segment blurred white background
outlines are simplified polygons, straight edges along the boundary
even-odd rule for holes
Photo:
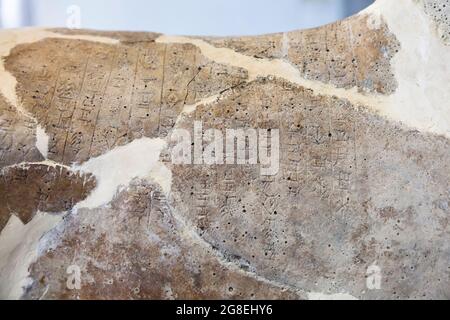
[[[152,31],[170,34],[197,35],[250,35],[286,31],[320,26],[349,16],[368,6],[374,0],[208,0],[51,0],[0,0],[0,28],[13,28],[27,26],[66,27],[68,26],[95,29]]]

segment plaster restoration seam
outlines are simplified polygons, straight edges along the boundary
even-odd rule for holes
[[[168,44],[173,43],[191,44],[199,48],[204,56],[217,63],[245,69],[249,72],[249,82],[261,76],[265,78],[277,77],[311,90],[317,95],[333,96],[338,98],[347,100],[355,106],[362,106],[386,118],[423,132],[442,135],[450,139],[450,69],[445,62],[450,60],[450,50],[440,39],[432,23],[417,3],[411,0],[400,0],[396,1],[378,0],[375,4],[360,13],[360,15],[369,15],[368,28],[380,28],[380,21],[385,20],[389,30],[400,41],[401,49],[391,61],[395,78],[399,85],[395,93],[390,95],[372,94],[359,92],[356,87],[349,89],[339,88],[331,84],[305,79],[297,68],[283,59],[259,59],[239,53],[229,48],[222,48],[216,47],[201,39],[186,37],[162,35],[157,38],[155,42]],[[429,56],[429,52],[440,52],[441,58],[436,60]],[[288,50],[288,43],[284,43],[284,50]],[[398,16],[407,14],[407,18]],[[430,96],[430,92],[437,93]]]
[[[24,108],[16,92],[17,83],[17,79],[9,72],[5,69],[4,59],[8,57],[13,49],[18,45],[37,42],[47,38],[55,38],[66,39],[81,40],[111,44],[118,44],[119,40],[104,37],[83,35],[64,35],[52,32],[42,29],[26,29],[8,30],[4,30],[0,31],[0,93],[6,98],[7,102],[15,108],[19,114],[31,120],[36,126],[36,146],[44,158],[46,159],[48,155],[48,144],[49,138],[44,129],[40,125],[36,118]]]

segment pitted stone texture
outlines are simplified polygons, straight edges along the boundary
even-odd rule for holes
[[[191,104],[246,81],[247,71],[214,63],[204,58],[195,46],[188,44],[156,44],[153,40],[128,44],[110,45],[77,40],[47,39],[38,43],[18,46],[7,59],[6,66],[17,78],[19,83],[18,89],[24,108],[34,115],[50,136],[49,159],[65,164],[80,163],[103,154],[117,146],[125,145],[135,139],[143,137],[165,137],[173,127],[184,106]]]
[[[90,210],[80,210],[76,216],[70,216],[60,229],[46,236],[49,244],[45,252],[31,268],[31,277],[38,279],[26,293],[25,298],[32,299],[182,299],[297,299],[306,297],[287,287],[273,285],[257,279],[235,268],[230,268],[225,259],[217,256],[212,248],[206,247],[180,223],[176,220],[167,201],[160,190],[144,181],[135,181],[128,189],[123,191],[114,199],[109,208]],[[69,290],[66,285],[67,278],[66,269],[68,265],[77,265],[81,270],[81,290],[76,291]]]
[[[30,222],[38,211],[52,213],[58,213],[68,211],[78,202],[85,199],[95,186],[95,179],[90,175],[86,175],[78,173],[74,173],[62,167],[39,164],[30,164],[21,166],[15,166],[3,169],[0,174],[0,233],[12,214],[16,215],[24,224]]]
[[[378,26],[372,24],[368,16],[362,15],[327,26],[302,32],[293,32],[288,34],[289,42],[288,57],[291,62],[296,65],[306,78],[334,84],[339,87],[348,88],[357,87],[359,91],[375,92],[383,94],[390,94],[395,91],[397,84],[391,69],[390,60],[398,52],[400,45],[395,36],[391,34],[382,20]]]
[[[221,252],[243,267],[280,284],[297,287],[307,291],[336,292],[343,290],[359,298],[442,298],[450,294],[449,267],[450,246],[446,240],[450,234],[448,208],[450,201],[450,142],[445,138],[423,135],[392,124],[356,108],[346,101],[313,95],[308,91],[281,81],[260,80],[234,90],[227,98],[212,106],[200,106],[196,112],[182,121],[178,127],[192,130],[195,121],[201,121],[204,129],[267,128],[280,130],[281,164],[280,172],[272,177],[261,176],[259,166],[228,165],[206,166],[171,166],[173,177],[172,193],[174,210],[187,217],[203,238]],[[365,273],[375,261],[382,268],[384,277],[383,291],[367,291]]]
[[[423,4],[425,11],[434,21],[436,25],[438,33],[444,42],[449,46],[450,38],[450,22],[449,18],[450,14],[450,1],[446,0],[423,0]]]
[[[120,180],[113,201],[91,210],[76,206],[55,229],[33,244],[40,248],[37,262],[30,264],[31,283],[22,297],[30,299],[235,299],[235,298],[306,298],[312,292],[321,294],[343,293],[364,299],[424,299],[449,297],[450,279],[450,139],[434,134],[426,122],[421,132],[410,129],[421,122],[405,121],[407,128],[392,120],[408,120],[408,115],[397,117],[383,108],[394,108],[394,113],[409,111],[407,92],[396,96],[404,79],[416,80],[425,100],[442,91],[426,90],[419,86],[428,79],[416,75],[413,68],[396,69],[397,80],[392,75],[397,50],[412,50],[407,46],[403,49],[380,16],[363,14],[317,29],[257,37],[203,39],[213,46],[187,38],[156,42],[157,34],[55,30],[60,35],[93,35],[119,39],[117,44],[102,44],[85,40],[46,38],[38,43],[19,44],[5,60],[5,67],[16,79],[19,105],[37,121],[27,129],[19,112],[2,103],[2,117],[12,123],[12,142],[0,150],[2,165],[41,160],[31,150],[35,150],[35,125],[42,126],[50,137],[49,158],[57,163],[20,165],[4,169],[0,228],[15,210],[25,224],[37,211],[69,211],[96,187],[93,179],[59,165],[112,158],[117,148],[144,137],[169,145],[144,180]],[[201,120],[204,129],[280,129],[281,163],[276,176],[263,176],[258,165],[177,166],[170,162],[171,134],[177,128],[192,130],[195,120]],[[69,266],[80,266],[82,286],[79,291],[67,288],[67,272]],[[371,266],[380,267],[381,290],[368,290],[366,279]],[[126,177],[135,173],[145,178],[139,167],[122,165],[115,169]],[[93,168],[107,178],[108,162]],[[439,116],[440,106],[429,106]],[[230,62],[233,67],[206,58]],[[424,8],[417,2],[409,10]],[[25,144],[26,152],[13,149]],[[395,28],[403,43],[408,40]],[[390,26],[398,26],[385,14]],[[383,118],[373,112],[376,110],[390,118]]]
[[[44,159],[36,147],[36,124],[30,119],[17,112],[17,110],[8,103],[0,93],[0,168],[20,162],[40,161]]]
[[[382,21],[377,25],[373,23],[367,15],[363,15],[314,29],[257,37],[228,38],[218,39],[208,38],[209,42],[218,47],[230,48],[240,53],[257,58],[276,59],[285,59],[297,67],[305,78],[333,84],[341,88],[348,88],[357,87],[359,91],[387,94],[393,93],[397,86],[391,69],[390,60],[398,52],[400,45],[393,35],[388,30],[386,24]]]
[[[279,34],[267,35],[255,37],[221,38],[215,38],[211,37],[205,39],[210,43],[217,47],[224,48],[230,48],[237,52],[260,59],[274,59],[285,58],[287,54],[286,50],[283,53],[283,34]],[[285,49],[288,49],[286,45]]]

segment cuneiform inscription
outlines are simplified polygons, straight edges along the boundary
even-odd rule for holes
[[[47,39],[38,43],[18,46],[7,60],[7,68],[18,78],[19,84],[18,92],[26,109],[35,114],[39,123],[43,125],[50,137],[49,158],[62,163],[84,162],[90,158],[98,156],[118,146],[126,144],[137,138],[146,137],[165,137],[173,128],[184,106],[226,90],[246,81],[248,73],[241,69],[217,64],[203,57],[198,48],[189,44],[159,44],[152,41],[113,45],[88,42],[56,39]]]
[[[309,92],[281,81],[260,79],[253,83],[236,87],[226,98],[213,105],[201,106],[178,125],[182,128],[190,129],[195,121],[201,121],[204,129],[260,128],[280,130],[280,171],[274,176],[261,175],[259,165],[254,165],[172,166],[174,181],[172,191],[177,207],[192,221],[203,237],[243,263],[255,264],[269,274],[278,273],[270,268],[264,269],[270,262],[281,260],[289,253],[297,255],[304,264],[312,267],[314,257],[304,248],[300,248],[289,240],[292,236],[301,238],[297,230],[289,221],[293,216],[298,216],[299,204],[307,200],[320,204],[316,210],[322,210],[331,216],[348,210],[348,206],[354,203],[353,194],[356,171],[355,152],[356,144],[353,114],[347,112],[348,103],[337,99],[314,96]],[[227,230],[233,230],[231,237]],[[260,223],[254,224],[255,219]]]
[[[0,168],[20,162],[33,161],[38,161],[42,160],[42,156],[36,147],[36,123],[28,117],[20,113],[12,106],[6,102],[2,95],[0,95]]]

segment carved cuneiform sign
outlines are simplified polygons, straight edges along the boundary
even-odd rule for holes
[[[208,37],[178,37],[149,33],[109,32],[57,29],[1,30],[0,36],[0,298],[27,299],[280,299],[348,298],[365,299],[436,299],[450,296],[450,117],[450,69],[444,62],[449,55],[447,18],[450,6],[446,1],[378,0],[373,6],[353,17],[320,28],[255,37],[218,38]],[[173,152],[179,142],[173,138],[178,131],[189,137],[186,157],[191,163],[176,163]],[[258,161],[227,162],[229,152],[250,156],[252,131],[258,139]],[[227,149],[227,130],[240,130],[248,135],[240,148]],[[223,138],[210,155],[222,160],[208,164],[209,139],[196,140],[212,130]],[[277,170],[266,175],[260,152],[275,158]],[[79,268],[80,288],[68,286],[68,270]]]

